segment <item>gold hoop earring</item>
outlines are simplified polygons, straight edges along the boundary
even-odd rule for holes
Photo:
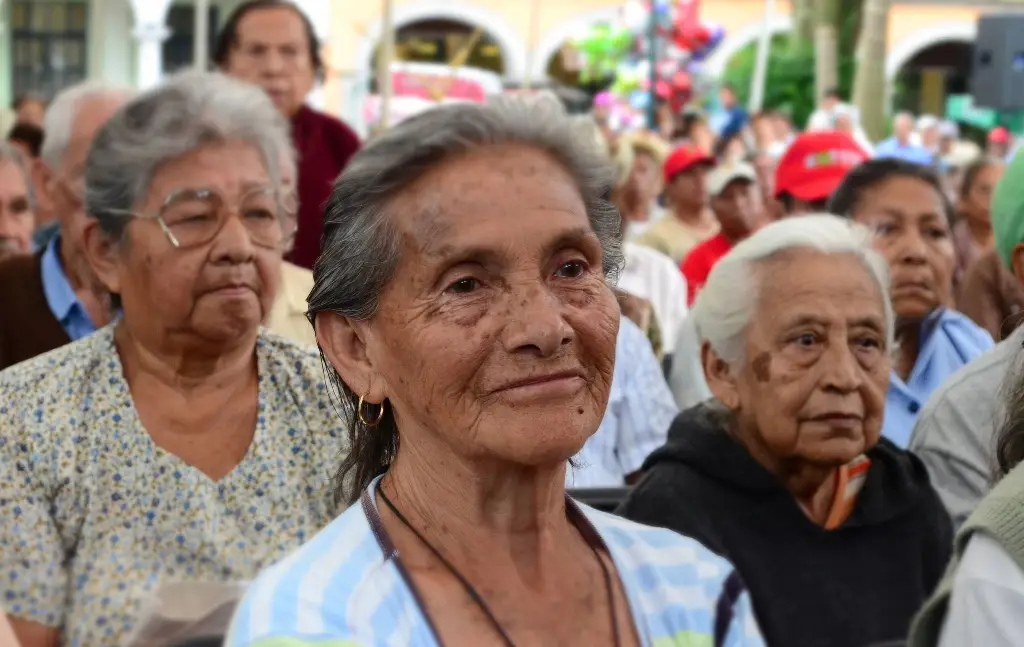
[[[360,421],[361,422],[368,427],[374,427],[380,424],[384,414],[385,406],[383,402],[379,405],[379,410],[375,420],[368,420],[364,413],[364,396],[360,396],[357,405],[357,415]]]

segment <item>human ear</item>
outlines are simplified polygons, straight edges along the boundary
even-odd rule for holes
[[[98,222],[90,218],[83,231],[83,244],[85,256],[90,266],[102,285],[112,294],[121,294],[120,256],[122,246],[100,230]],[[125,231],[122,235],[128,235]]]
[[[1011,250],[1010,257],[1010,268],[1018,283],[1024,283],[1024,243],[1019,243]]]
[[[387,397],[384,387],[384,381],[380,379],[367,352],[366,343],[366,331],[364,323],[334,312],[326,311],[317,313],[313,324],[318,344],[330,364],[337,372],[343,382],[370,404],[381,404]]]
[[[701,348],[701,359],[706,381],[711,392],[722,404],[732,411],[736,411],[739,407],[739,393],[735,376],[728,363],[718,355],[711,347],[709,343],[704,341]]]

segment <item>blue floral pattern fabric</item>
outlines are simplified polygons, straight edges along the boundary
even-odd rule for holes
[[[84,339],[0,372],[0,606],[10,615],[62,629],[62,644],[80,647],[119,645],[137,623],[139,610],[159,584],[174,581],[246,581],[311,538],[338,514],[332,493],[334,472],[343,454],[346,435],[329,398],[317,352],[262,330],[255,348],[259,380],[257,423],[251,447],[236,468],[217,482],[155,444],[139,420],[115,345],[112,325]]]

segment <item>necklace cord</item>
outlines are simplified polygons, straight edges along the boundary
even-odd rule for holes
[[[515,647],[515,643],[511,639],[481,596],[473,586],[440,551],[431,544],[421,532],[414,527],[411,523],[398,509],[386,494],[381,484],[376,489],[382,499],[393,514],[397,517],[442,564],[461,585],[467,594],[483,613],[507,647]],[[601,568],[608,598],[614,647],[621,647],[618,618],[615,607],[615,600],[610,569],[593,544],[587,542]]]

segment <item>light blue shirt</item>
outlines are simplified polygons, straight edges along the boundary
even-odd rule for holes
[[[895,138],[890,138],[880,143],[875,147],[874,156],[876,159],[881,158],[896,158],[909,162],[927,166],[931,166],[935,161],[935,156],[924,147],[911,144],[902,144]]]
[[[679,411],[664,376],[661,366],[644,332],[629,319],[621,316],[616,345],[616,359],[607,409],[598,430],[588,440],[574,460],[578,467],[568,467],[566,475],[566,487],[573,488],[618,487],[625,485],[625,477],[639,470],[647,456],[666,442],[668,429]]]
[[[96,328],[89,315],[77,297],[62,266],[58,250],[60,239],[59,234],[52,237],[46,247],[41,260],[41,271],[44,294],[51,311],[68,335],[72,342],[94,333]]]
[[[379,479],[370,484],[367,494],[296,552],[264,572],[253,582],[236,611],[225,647],[436,647],[441,645],[418,593],[412,587],[404,563],[379,519],[374,495]],[[631,612],[633,626],[623,625],[619,631],[630,632],[634,626],[643,647],[715,645],[716,626],[721,623],[723,647],[762,647],[764,643],[754,618],[748,594],[741,588],[730,563],[691,539],[667,530],[644,526],[579,505],[583,520],[576,525],[585,536],[594,534],[606,547],[614,565]],[[484,546],[481,556],[496,548]]]
[[[907,447],[919,412],[932,393],[954,372],[994,345],[990,334],[958,311],[942,308],[922,323],[921,347],[918,358],[906,383],[896,373],[892,373],[887,398],[882,435],[902,448]]]

